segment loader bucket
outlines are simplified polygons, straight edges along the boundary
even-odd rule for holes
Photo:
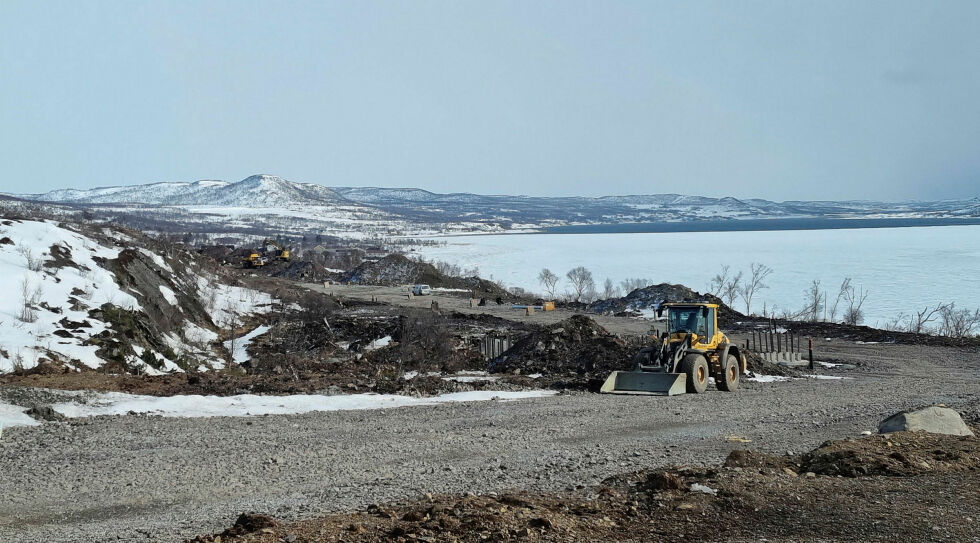
[[[686,375],[682,373],[669,373],[647,372],[638,371],[634,372],[614,371],[606,380],[600,389],[600,393],[651,395],[658,395],[671,396],[686,393]]]

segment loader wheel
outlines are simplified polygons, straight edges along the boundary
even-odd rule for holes
[[[737,357],[732,354],[728,354],[722,368],[722,373],[716,379],[717,388],[722,391],[727,391],[731,392],[736,390],[740,383],[741,367]]]
[[[709,370],[706,359],[701,354],[687,354],[681,362],[681,371],[687,375],[686,382],[686,389],[688,393],[703,393],[706,389],[708,384]]]

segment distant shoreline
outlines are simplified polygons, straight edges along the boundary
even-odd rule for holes
[[[573,225],[557,226],[541,228],[533,232],[514,233],[573,234],[646,233],[717,232],[750,231],[813,230],[918,227],[980,225],[980,217],[965,218],[786,218],[715,220],[692,221]]]

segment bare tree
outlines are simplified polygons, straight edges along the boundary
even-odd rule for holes
[[[825,299],[825,295],[820,287],[820,280],[814,278],[806,292],[806,303],[801,315],[811,322],[818,321],[821,313],[824,309]]]
[[[746,309],[746,315],[751,314],[751,305],[753,298],[757,292],[770,287],[763,281],[774,271],[766,265],[759,263],[752,263],[750,266],[750,277],[741,287],[738,291],[744,301]]]
[[[850,280],[847,279],[847,289],[843,291],[843,296],[848,305],[844,315],[844,323],[852,325],[859,324],[863,319],[863,312],[862,307],[869,293],[863,290],[863,286],[856,289],[850,284]]]
[[[980,308],[972,312],[967,309],[955,310],[955,303],[950,303],[943,306],[939,331],[941,335],[952,337],[966,337],[974,333],[974,331],[980,324]]]
[[[607,278],[604,283],[602,294],[602,299],[607,299],[616,298],[620,296],[619,290],[614,284],[611,279]]]
[[[620,285],[622,288],[623,293],[628,294],[635,290],[644,288],[653,284],[653,280],[642,278],[628,278],[621,281]]]
[[[566,275],[572,289],[572,293],[575,301],[581,301],[595,292],[595,283],[591,272],[583,266],[579,266],[569,271]]]
[[[829,321],[836,322],[836,317],[839,305],[842,300],[845,299],[845,294],[851,287],[851,278],[845,278],[842,282],[834,303],[830,309]]]
[[[739,270],[739,272],[727,279],[722,288],[720,296],[729,307],[733,305],[741,290],[742,284],[743,272]]]
[[[933,321],[945,312],[947,308],[952,309],[952,304],[940,304],[931,308],[928,306],[922,310],[916,312],[914,316],[910,317],[906,331],[913,333],[925,333],[927,324]]]
[[[554,298],[556,295],[556,286],[560,278],[547,268],[543,268],[538,275],[538,281],[544,288],[549,297]]]
[[[713,277],[709,282],[708,289],[709,293],[716,297],[721,297],[722,290],[727,281],[730,270],[730,265],[723,265],[720,272]]]

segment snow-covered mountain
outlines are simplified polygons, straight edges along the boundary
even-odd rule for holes
[[[86,190],[65,189],[39,194],[14,195],[22,207],[36,201],[100,214],[114,221],[150,231],[178,231],[240,236],[322,234],[346,238],[373,239],[395,236],[461,232],[497,232],[572,225],[685,222],[756,219],[924,219],[948,221],[980,218],[980,199],[926,202],[823,201],[795,201],[777,202],[760,199],[718,198],[693,195],[665,194],[587,197],[536,197],[519,195],[441,194],[415,188],[351,187],[327,187],[317,184],[293,182],[273,175],[255,175],[237,182],[210,180],[98,188]]]
[[[25,199],[48,202],[87,204],[130,204],[239,206],[275,206],[284,207],[292,204],[307,205],[344,205],[352,203],[332,190],[317,184],[295,183],[276,176],[262,174],[251,176],[235,183],[213,180],[203,180],[190,183],[180,182],[168,182],[143,185],[97,188],[87,190],[65,189],[39,194],[19,195]]]

